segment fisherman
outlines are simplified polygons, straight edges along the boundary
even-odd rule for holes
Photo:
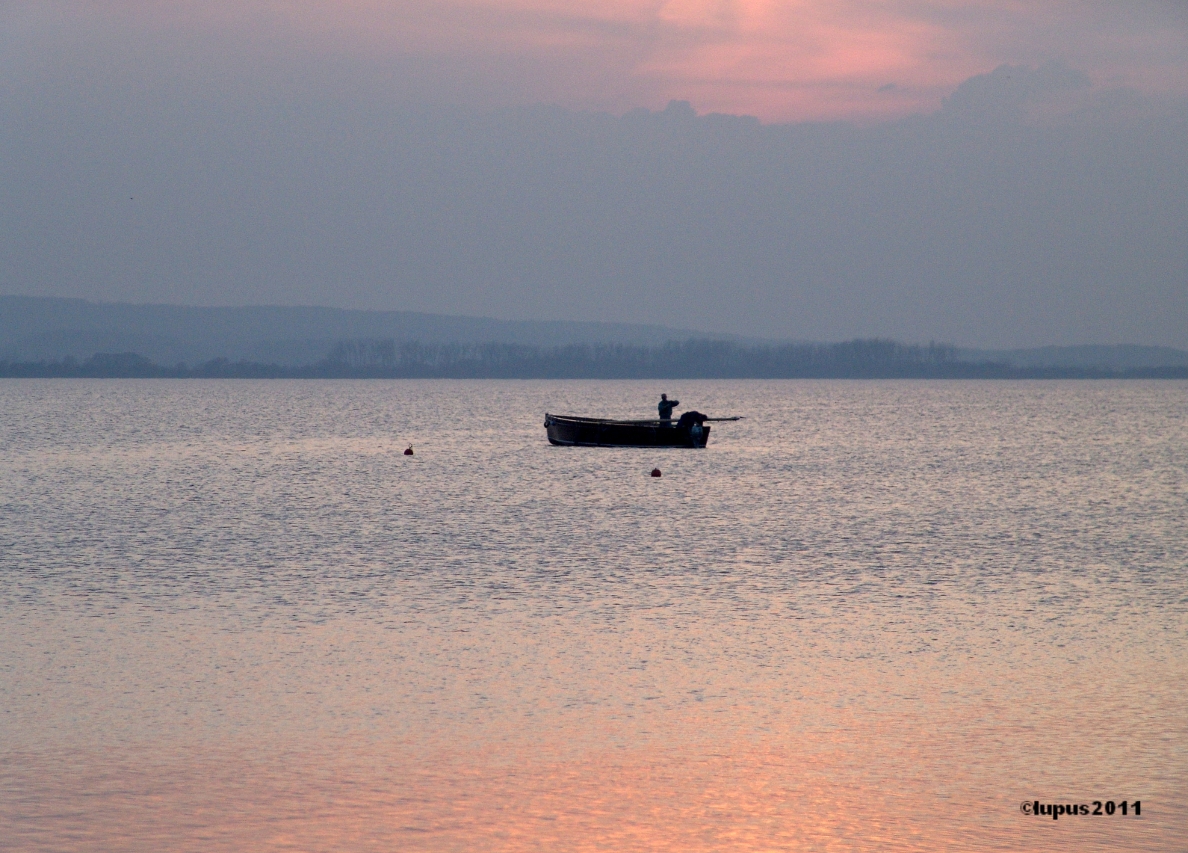
[[[679,401],[675,400],[668,400],[667,395],[662,393],[661,399],[658,405],[659,417],[661,421],[670,421],[672,418],[672,413],[674,408],[680,405]]]

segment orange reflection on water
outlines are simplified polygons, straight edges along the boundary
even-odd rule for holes
[[[1143,821],[1066,821],[1057,825],[1020,816],[1012,791],[987,800],[969,789],[965,768],[951,767],[946,791],[929,784],[933,757],[904,752],[901,780],[863,780],[853,765],[861,760],[845,732],[834,749],[810,751],[776,743],[725,743],[720,751],[690,755],[667,747],[640,747],[551,760],[503,754],[412,754],[417,751],[340,743],[326,752],[263,753],[249,749],[193,750],[184,765],[123,753],[9,755],[2,766],[5,805],[0,806],[0,824],[18,849],[69,849],[83,851],[341,850],[488,851],[937,850],[1046,849],[1159,849],[1183,828],[1183,812],[1152,802]]]

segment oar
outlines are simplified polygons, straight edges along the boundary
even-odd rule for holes
[[[734,416],[732,417],[706,418],[705,421],[708,422],[727,422],[743,420],[744,416]]]

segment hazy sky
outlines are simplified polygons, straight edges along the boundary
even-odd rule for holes
[[[872,335],[995,346],[1101,342],[1188,344],[1188,9],[1184,2],[886,0],[703,2],[459,0],[452,2],[0,2],[0,292],[205,304],[309,303],[534,318],[654,322],[766,336],[820,339]]]

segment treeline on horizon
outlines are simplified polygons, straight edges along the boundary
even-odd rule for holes
[[[910,345],[883,339],[858,339],[846,342],[826,344],[752,345],[712,340],[669,342],[654,347],[611,344],[584,344],[547,347],[500,343],[481,344],[400,342],[392,340],[356,340],[339,342],[324,359],[312,364],[293,366],[219,358],[196,365],[160,365],[137,353],[98,353],[83,361],[68,357],[53,361],[0,361],[0,378],[300,378],[629,379],[944,378],[987,379],[1038,378],[1188,378],[1188,365],[1117,370],[1083,367],[1022,367],[1001,362],[959,360],[956,347],[948,344]]]

